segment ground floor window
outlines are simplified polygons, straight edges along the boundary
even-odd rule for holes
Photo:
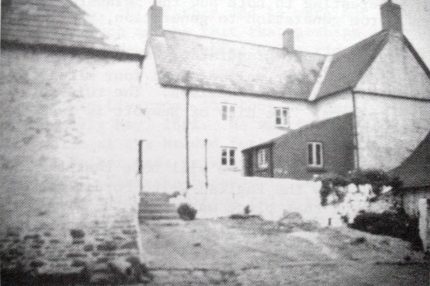
[[[264,169],[268,167],[267,152],[268,154],[267,149],[259,149],[257,153],[257,158],[258,168],[260,169]]]
[[[322,143],[318,142],[308,142],[308,153],[307,151],[308,159],[308,166],[313,167],[322,167],[323,165],[323,148]]]
[[[238,148],[232,147],[222,147],[221,150],[221,165],[224,166],[235,166],[236,164],[236,149]]]

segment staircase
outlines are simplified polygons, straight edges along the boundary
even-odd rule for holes
[[[165,193],[152,193],[144,192],[141,196],[139,207],[139,220],[141,223],[145,221],[175,220],[179,220],[179,216],[177,212],[177,207],[173,204],[169,203],[169,195]]]

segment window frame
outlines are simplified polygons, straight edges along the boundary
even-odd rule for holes
[[[323,150],[324,150],[322,142],[313,141],[307,143],[307,163],[308,167],[317,168],[323,168],[324,164],[324,154]],[[318,146],[320,147],[318,149],[317,145]],[[320,161],[319,163],[317,162]]]
[[[288,128],[290,125],[290,115],[289,117],[290,112],[290,108],[288,107],[275,107],[275,126],[277,127],[281,127]],[[279,124],[278,122],[278,118],[280,122]]]
[[[221,120],[224,122],[230,122],[234,121],[236,113],[236,104],[228,103],[226,102],[222,102],[221,105]]]
[[[226,146],[222,146],[221,149],[221,166],[224,167],[236,167],[237,165],[237,147]],[[225,164],[224,162],[225,159]]]
[[[257,154],[257,165],[258,169],[262,170],[263,169],[267,169],[269,166],[269,162],[267,159],[267,153],[268,149],[266,148],[260,148],[262,149],[258,149]]]

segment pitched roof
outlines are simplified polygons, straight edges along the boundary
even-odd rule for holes
[[[156,64],[160,85],[222,91],[238,93],[300,99],[307,100],[318,76],[326,56],[318,54],[302,52],[288,52],[284,49],[218,39],[169,31],[164,31],[162,36],[152,36],[149,42]]]
[[[36,45],[50,45],[111,51],[120,51],[115,47],[104,42],[104,36],[91,24],[85,19],[86,13],[70,0],[5,0],[3,7],[1,23],[1,40],[14,43]]]
[[[426,137],[403,163],[392,171],[391,174],[400,178],[403,183],[403,187],[407,188],[416,187],[421,187],[430,186],[430,132]]]
[[[389,38],[389,31],[383,29],[382,31],[356,44],[333,55],[330,65],[321,84],[319,91],[316,96],[316,99],[350,88],[352,88],[356,85],[387,42]]]
[[[353,117],[352,113],[348,113],[341,115],[323,120],[310,123],[301,127],[297,129],[292,130],[282,135],[265,142],[249,147],[243,150],[243,152],[253,149],[269,145],[274,144],[288,138],[295,136],[312,128],[318,127],[319,129],[323,129],[329,126],[337,126],[337,122],[351,122],[351,126],[352,124]]]

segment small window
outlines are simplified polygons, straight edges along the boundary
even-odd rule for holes
[[[275,122],[276,126],[288,127],[289,125],[289,110],[288,108],[284,108],[276,107],[275,110]]]
[[[313,167],[322,167],[323,165],[323,148],[322,143],[318,142],[309,142],[308,145],[308,150],[307,154],[308,160],[308,166]]]
[[[258,168],[260,169],[264,169],[268,167],[267,153],[267,149],[260,149],[259,151],[258,149],[257,158]]]
[[[236,148],[232,147],[223,147],[221,150],[221,165],[224,166],[235,166],[236,164]]]
[[[236,108],[235,109],[235,105],[226,103],[222,103],[221,108],[222,108],[221,113],[222,111],[222,120],[225,121],[230,121],[234,120]]]

